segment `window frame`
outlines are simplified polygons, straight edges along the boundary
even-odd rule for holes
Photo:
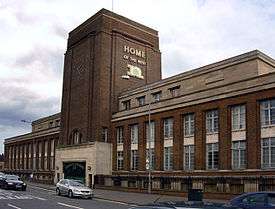
[[[186,114],[185,113],[183,122],[184,130],[184,137],[190,137],[194,136],[195,128],[195,114],[193,113],[188,113],[190,114]]]
[[[245,140],[241,140],[237,141],[232,141],[231,150],[231,162],[232,170],[239,170],[246,169],[247,165],[247,155],[246,144],[247,144]],[[234,152],[237,152],[238,157],[236,161],[234,158]],[[244,152],[243,159],[242,158],[242,151]],[[235,165],[235,163],[237,160],[237,165]],[[235,147],[234,144],[237,144]],[[244,146],[241,145],[244,144]],[[244,162],[243,164],[241,163]]]
[[[217,134],[219,131],[219,111],[216,109],[212,110],[210,110],[206,112],[205,116],[206,124],[206,134]]]
[[[246,105],[242,104],[243,105],[236,105],[231,107],[231,130],[234,131],[238,131],[245,130],[246,128]]]

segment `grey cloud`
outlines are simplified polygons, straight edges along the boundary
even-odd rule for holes
[[[61,24],[54,24],[52,27],[52,32],[53,30],[54,34],[64,39],[67,37],[68,32],[65,27]]]
[[[52,49],[44,47],[36,46],[29,52],[17,58],[13,64],[13,67],[26,69],[25,68],[36,62],[38,62],[42,64],[43,68],[42,70],[50,70],[60,75],[62,73],[63,67],[63,54],[61,50],[56,49]]]

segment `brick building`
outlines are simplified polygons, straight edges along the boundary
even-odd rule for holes
[[[34,146],[25,143],[36,143],[37,151],[28,157],[36,156],[37,165],[41,164],[36,174],[39,181],[43,176],[56,181],[61,178],[74,178],[83,180],[88,185],[130,190],[145,191],[148,186],[148,162],[151,162],[152,178],[152,191],[159,192],[185,193],[190,188],[202,188],[206,194],[226,197],[247,191],[268,190],[275,190],[274,172],[275,164],[275,110],[275,60],[256,50],[168,78],[161,79],[161,61],[159,47],[158,32],[152,29],[109,11],[103,9],[69,33],[68,46],[65,55],[62,104],[61,113],[61,129],[47,129],[49,135],[46,137],[33,135],[47,130],[38,130],[25,136],[14,137],[5,141],[6,169],[10,172],[25,171],[31,163],[24,164],[24,158]],[[43,158],[50,165],[50,156],[55,157],[53,169],[47,170]],[[51,156],[49,140],[54,138],[57,144]],[[149,107],[151,121],[149,130]],[[23,148],[13,148],[22,145]]]

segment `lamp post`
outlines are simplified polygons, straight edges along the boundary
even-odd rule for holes
[[[151,169],[152,162],[152,158],[151,141],[151,99],[150,97],[151,93],[151,89],[147,84],[146,86],[147,98],[149,98],[148,103],[148,136],[148,169],[148,192],[150,195],[151,191],[151,178],[152,167]],[[122,75],[121,78],[127,80],[131,79],[130,78],[130,76],[128,75]],[[146,143],[146,149],[147,147],[147,141]],[[147,159],[146,160],[147,162]]]

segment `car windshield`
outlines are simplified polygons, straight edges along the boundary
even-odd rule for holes
[[[19,177],[18,176],[8,175],[6,177],[7,180],[19,180]]]
[[[69,184],[72,186],[85,186],[83,184],[77,181],[69,181]]]

